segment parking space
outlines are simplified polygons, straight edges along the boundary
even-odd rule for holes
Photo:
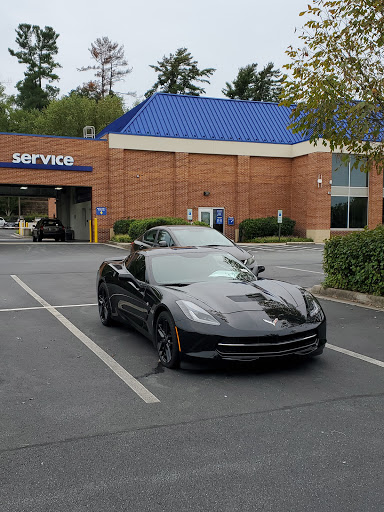
[[[162,368],[152,344],[136,332],[121,326],[104,327],[98,319],[95,284],[96,271],[103,258],[124,256],[122,249],[105,245],[29,244],[23,246],[0,245],[0,400],[2,406],[0,439],[3,511],[76,511],[135,510],[146,511],[197,510],[230,511],[237,507],[244,511],[375,511],[383,509],[383,477],[384,368],[328,348],[321,357],[296,363],[279,360],[268,364],[185,365],[179,372]],[[328,319],[328,339],[331,344],[384,362],[384,312],[322,300]],[[316,271],[321,265],[321,250],[264,250],[256,248],[257,261],[267,267],[264,275],[294,282],[300,271],[291,275],[286,267]],[[119,367],[158,399],[147,403],[115,371]],[[105,360],[90,349],[89,340],[108,356]],[[318,274],[300,279],[321,280]],[[108,357],[115,362],[117,367],[108,366]]]
[[[296,245],[274,244],[247,244],[242,247],[254,254],[258,264],[266,266],[266,271],[261,276],[266,278],[277,279],[297,284],[306,288],[310,288],[316,284],[320,284],[324,280],[324,275],[322,265],[323,244],[300,244]]]

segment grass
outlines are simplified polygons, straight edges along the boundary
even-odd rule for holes
[[[119,235],[114,235],[111,239],[112,242],[125,243],[130,243],[132,242],[132,238],[128,235],[124,234],[117,234]]]

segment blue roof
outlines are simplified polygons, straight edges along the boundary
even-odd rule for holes
[[[156,93],[106,127],[103,131],[98,134],[97,139],[108,133],[115,133],[142,136],[163,137],[189,139],[285,144],[294,144],[310,139],[294,133],[286,127],[291,123],[290,116],[292,108],[281,106],[277,103],[248,101],[162,93]]]

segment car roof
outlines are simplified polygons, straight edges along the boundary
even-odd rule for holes
[[[168,225],[154,226],[154,227],[147,230],[148,231],[154,229],[166,229],[171,228],[172,230],[185,229],[185,228],[192,229],[209,229],[209,230],[214,229],[208,226],[199,226],[186,224],[184,225]]]
[[[193,254],[194,253],[217,253],[219,249],[208,247],[185,246],[187,247],[158,247],[154,248],[142,249],[132,254],[140,253],[150,257],[154,256],[172,254],[183,253],[181,254],[189,253]],[[226,251],[220,250],[221,254]]]

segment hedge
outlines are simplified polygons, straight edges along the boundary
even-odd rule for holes
[[[134,240],[143,234],[146,230],[159,225],[190,225],[191,223],[184,219],[175,217],[157,217],[159,218],[133,219],[124,219],[118,220],[113,224],[114,235],[128,235],[133,240]],[[191,224],[209,227],[206,223],[199,221],[195,221]]]
[[[375,295],[384,296],[384,226],[379,226],[372,230],[365,229],[364,231],[342,236],[336,236],[325,242],[323,267],[326,274],[326,278],[323,286],[360,292]]]
[[[129,233],[129,229],[131,225],[135,220],[136,219],[132,219],[129,218],[125,219],[118,220],[114,223],[113,228],[114,232],[116,235],[121,234],[125,234],[125,235]]]
[[[279,230],[277,219],[277,217],[267,217],[265,218],[247,219],[241,222],[239,226],[239,236],[241,241],[246,242],[254,238],[274,236],[278,236]],[[281,225],[281,236],[292,236],[296,221],[284,216]]]

